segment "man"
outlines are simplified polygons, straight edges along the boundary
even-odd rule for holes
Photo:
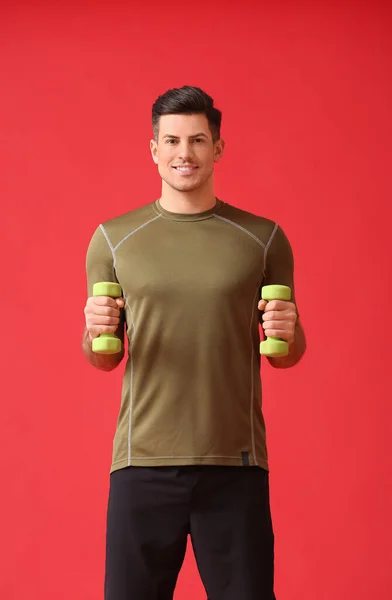
[[[273,600],[274,540],[269,503],[268,468],[265,428],[261,407],[259,320],[266,336],[277,336],[289,342],[288,357],[269,359],[273,367],[284,368],[297,364],[305,350],[305,338],[298,320],[294,297],[293,258],[289,242],[278,224],[223,202],[214,196],[214,166],[223,156],[224,142],[220,137],[221,113],[201,89],[188,86],[167,91],[154,102],[152,114],[154,135],[150,150],[163,182],[160,199],[112,219],[96,228],[87,253],[88,298],[85,310],[86,324],[83,346],[86,357],[96,368],[110,371],[120,363],[124,355],[95,355],[90,347],[93,339],[102,333],[115,332],[124,342],[124,324],[129,342],[121,405],[114,441],[107,523],[105,600],[171,600],[190,534],[196,560],[209,600]],[[261,286],[268,284],[290,285],[294,301],[259,301]],[[92,297],[92,285],[99,281],[119,282],[123,291],[123,298]]]

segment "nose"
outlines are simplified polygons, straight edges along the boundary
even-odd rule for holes
[[[182,141],[179,145],[179,158],[185,162],[190,160],[192,157],[192,151],[191,144],[186,140],[187,141]]]

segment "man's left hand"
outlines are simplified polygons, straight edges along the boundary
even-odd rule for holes
[[[258,304],[258,309],[265,312],[262,317],[263,322],[262,325],[266,337],[276,337],[284,340],[291,344],[294,342],[295,327],[297,320],[297,312],[295,304],[287,301],[275,300],[268,302],[264,300],[260,300]]]

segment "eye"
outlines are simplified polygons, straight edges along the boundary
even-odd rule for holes
[[[204,141],[203,138],[195,138],[194,141],[195,142],[199,143]]]

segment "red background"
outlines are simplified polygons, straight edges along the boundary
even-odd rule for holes
[[[246,0],[240,3],[184,3],[130,6],[109,1],[82,5],[14,2],[1,7],[0,43],[1,258],[2,291],[1,400],[1,597],[10,600],[96,600],[102,597],[107,492],[113,433],[119,407],[122,366],[112,374],[97,372],[85,361],[80,349],[86,294],[84,263],[89,238],[99,222],[159,197],[160,181],[149,154],[151,102],[172,86],[199,85],[212,95],[223,112],[223,132],[227,145],[226,156],[217,169],[217,194],[225,201],[277,220],[289,235],[295,254],[298,303],[308,340],[308,355],[298,367],[284,372],[263,365],[265,411],[271,466],[271,498],[276,537],[276,590],[278,600],[389,600],[392,596],[392,525],[390,257],[391,139],[391,12],[387,3],[321,4],[279,2],[256,4]],[[179,578],[176,600],[197,600],[205,596],[190,550]]]

